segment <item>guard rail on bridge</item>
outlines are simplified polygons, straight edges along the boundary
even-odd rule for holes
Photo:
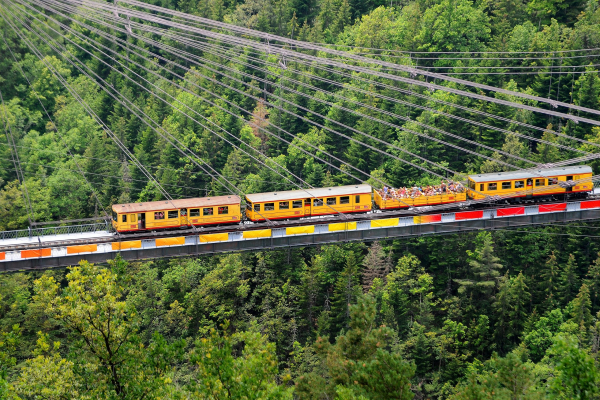
[[[586,220],[600,220],[600,200],[558,203],[447,213],[341,222],[326,223],[267,229],[247,229],[235,232],[224,232],[185,236],[176,236],[178,232],[172,232],[172,236],[148,239],[117,241],[113,238],[98,240],[90,239],[86,244],[66,245],[0,252],[0,271],[11,271],[62,267],[77,264],[81,259],[100,264],[114,258],[119,253],[125,260],[137,260],[216,253],[264,250],[280,248],[329,244],[338,242],[367,241],[435,234],[447,234],[478,230],[488,230],[525,227],[533,225]]]

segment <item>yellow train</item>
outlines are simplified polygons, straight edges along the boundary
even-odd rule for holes
[[[363,213],[371,211],[374,203],[379,209],[386,210],[465,202],[468,199],[479,200],[498,196],[504,201],[519,201],[523,198],[530,199],[545,197],[583,197],[593,190],[592,169],[588,166],[583,165],[570,167],[468,175],[466,190],[459,192],[445,192],[430,196],[423,196],[396,198],[388,196],[366,184],[321,188],[249,194],[245,195],[246,208],[242,215],[241,198],[235,195],[139,203],[117,204],[112,206],[114,229],[121,233],[146,231],[238,223],[244,220],[256,222],[351,213]]]
[[[119,232],[133,232],[180,228],[192,226],[200,226],[236,223],[241,221],[240,205],[241,201],[240,196],[222,196],[150,202],[112,205],[113,219],[112,223],[115,230]]]
[[[593,191],[592,169],[587,165],[576,166],[546,169],[493,173],[474,175],[468,176],[468,197],[475,200],[483,199],[489,196],[508,196],[512,199],[543,197],[561,195],[570,195],[574,197]]]

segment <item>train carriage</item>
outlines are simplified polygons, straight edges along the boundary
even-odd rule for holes
[[[466,200],[467,196],[465,189],[459,192],[446,192],[441,194],[437,194],[429,196],[409,197],[398,198],[391,196],[382,195],[379,190],[374,190],[374,200],[376,205],[383,210],[428,206],[452,203],[463,202]]]
[[[246,215],[249,220],[258,221],[296,218],[344,213],[369,212],[372,208],[371,185],[348,185],[346,186],[264,193],[246,194]]]
[[[241,200],[239,196],[232,195],[201,198],[195,198],[175,200],[138,203],[118,204],[112,206],[113,216],[113,226],[119,233],[164,229],[182,228],[192,226],[214,225],[240,222],[241,216]]]
[[[529,199],[542,197],[557,196],[582,197],[593,190],[592,173],[592,167],[582,165],[547,169],[529,170],[472,175],[468,176],[468,197],[475,200],[485,199],[489,196],[509,197],[514,199],[523,198]]]

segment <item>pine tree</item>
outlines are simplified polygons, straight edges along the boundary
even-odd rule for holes
[[[585,282],[587,285],[591,294],[592,310],[595,311],[600,304],[599,300],[600,296],[600,253],[598,253],[598,258],[589,267]]]
[[[557,307],[559,302],[559,293],[560,288],[559,283],[560,278],[559,273],[560,273],[556,256],[553,251],[547,260],[545,269],[542,271],[541,278],[543,288],[544,304],[546,310],[551,310]]]
[[[368,253],[363,260],[362,285],[364,293],[368,292],[371,288],[374,279],[379,278],[385,282],[385,278],[391,269],[391,252],[386,255],[380,242],[377,241],[373,243],[369,249]]]
[[[510,320],[509,324],[510,328],[509,338],[515,339],[519,337],[529,312],[529,304],[531,300],[531,296],[526,285],[524,275],[521,273],[516,277],[511,279],[510,295],[511,299],[511,305],[509,313]]]
[[[361,293],[360,280],[360,265],[355,253],[352,250],[348,255],[346,261],[346,266],[339,276],[335,284],[332,302],[332,309],[333,317],[337,324],[338,329],[347,328],[350,321],[350,307],[355,301],[357,296]]]
[[[571,301],[574,297],[578,290],[579,286],[579,281],[576,270],[577,266],[575,258],[573,254],[570,254],[567,263],[565,267],[561,273],[561,302],[565,305]]]
[[[592,322],[591,306],[590,293],[587,285],[583,283],[576,298],[572,300],[569,306],[571,318],[570,321],[575,323],[579,328],[582,343],[584,341],[587,335],[587,331]]]
[[[491,293],[496,284],[500,274],[499,270],[503,267],[497,262],[501,260],[494,255],[493,241],[490,232],[481,232],[477,238],[480,243],[472,255],[473,257],[469,263],[471,267],[471,273],[474,279],[454,279],[459,285],[459,293],[463,293],[470,287],[477,291],[487,294]]]

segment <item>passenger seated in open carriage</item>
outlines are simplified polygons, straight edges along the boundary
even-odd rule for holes
[[[463,185],[459,182],[455,182],[450,180],[445,181],[443,179],[439,185],[414,186],[410,187],[390,188],[385,185],[382,189],[378,191],[384,200],[392,199],[413,198],[424,196],[436,196],[440,195],[462,193],[465,189]]]

